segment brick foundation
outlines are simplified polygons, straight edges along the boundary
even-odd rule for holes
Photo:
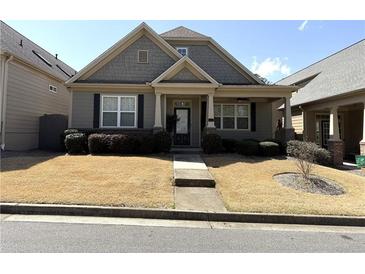
[[[344,148],[344,142],[341,140],[328,140],[328,150],[330,151],[331,155],[331,160],[333,164],[333,165],[338,166],[343,164]]]

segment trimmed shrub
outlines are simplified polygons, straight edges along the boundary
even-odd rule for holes
[[[214,153],[218,153],[223,151],[222,140],[220,136],[216,134],[205,134],[202,141],[202,146],[204,153],[210,154]]]
[[[85,134],[81,133],[71,133],[73,134],[68,134],[65,138],[65,145],[66,149],[69,154],[79,154],[87,152],[87,138]]]
[[[165,131],[162,131],[155,134],[154,135],[154,151],[157,152],[169,152],[171,148],[172,142],[171,137],[169,133]]]
[[[271,141],[263,141],[265,142],[260,142],[259,145],[260,154],[263,156],[276,156],[280,154],[280,148],[279,144],[276,143]]]
[[[259,145],[258,141],[254,140],[243,140],[237,143],[237,152],[240,154],[248,156],[253,155],[258,155],[259,153]]]
[[[238,141],[233,139],[222,139],[222,144],[225,151],[225,152],[232,153],[236,152],[237,146]]]
[[[92,154],[97,154],[108,153],[109,151],[110,143],[110,139],[111,135],[101,134],[90,134],[88,138],[88,144],[89,152]]]
[[[66,129],[64,132],[64,136],[68,136],[67,135],[75,133],[79,133],[80,132],[76,129]]]
[[[146,135],[148,136],[143,136],[140,140],[139,148],[138,152],[142,154],[149,154],[153,153],[155,149],[154,150],[155,139],[153,135]]]
[[[331,165],[331,156],[329,151],[323,148],[318,147],[315,151],[315,162],[318,164],[327,166]]]
[[[312,161],[318,164],[323,165],[330,165],[331,163],[331,155],[329,151],[325,149],[320,147],[316,144],[311,142],[307,142],[295,140],[294,140],[287,142],[287,146],[286,150],[289,157],[290,156],[295,158],[302,157],[306,157],[313,158]],[[304,156],[301,154],[305,154]],[[302,152],[305,151],[307,152]]]
[[[132,136],[128,136],[123,134],[112,134],[110,138],[110,151],[114,153],[129,154],[133,154],[137,153],[138,148],[140,143],[139,143],[137,138]]]

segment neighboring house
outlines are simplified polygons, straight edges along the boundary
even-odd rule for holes
[[[293,117],[292,115],[292,122],[296,133],[304,139],[315,142],[319,145],[329,149],[334,154],[334,160],[337,164],[342,163],[343,152],[350,157],[357,154],[365,155],[364,105],[365,103],[365,39],[354,44],[311,65],[279,81],[277,84],[284,85],[291,85],[299,87],[298,92],[293,94],[291,101]]]
[[[1,128],[1,148],[8,150],[26,150],[38,148],[39,122],[39,117],[45,114],[68,114],[69,98],[69,93],[64,85],[65,81],[76,73],[73,69],[22,35],[0,20],[0,94],[1,102],[0,106]]]
[[[176,124],[172,126],[173,146],[200,147],[203,131],[216,132],[224,138],[245,139],[243,138],[270,139],[274,136],[273,102],[284,97],[289,105],[292,91],[298,88],[289,86],[266,85],[211,38],[184,27],[179,27],[159,35],[146,24],[142,23],[130,33],[98,57],[65,83],[71,92],[72,100],[69,116],[69,128],[91,128],[122,129],[126,131],[158,131],[164,129],[170,129],[172,121],[176,118]],[[287,119],[286,129],[292,132],[291,119]],[[287,109],[287,117],[290,117],[290,105]]]

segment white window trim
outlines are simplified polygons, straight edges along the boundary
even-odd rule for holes
[[[149,50],[138,50],[137,57],[137,63],[142,64],[148,64],[149,62]],[[147,61],[145,62],[141,62],[139,58],[140,56],[140,52],[143,52],[141,51],[147,52]]]
[[[216,128],[217,130],[228,131],[233,131],[231,130],[238,131],[251,131],[251,104],[249,103],[216,103],[213,105],[219,105],[220,107],[220,116],[213,116],[215,117],[219,117],[220,119],[220,128]],[[234,105],[234,116],[223,116],[223,105]],[[234,117],[234,128],[223,128],[223,118],[226,117]],[[237,126],[237,118],[248,118],[248,128],[246,129],[238,129]],[[248,115],[246,116],[237,116],[237,106],[247,106],[248,108]]]
[[[100,118],[100,127],[103,128],[137,128],[138,111],[137,106],[138,103],[136,95],[117,95],[103,94],[105,95],[101,95],[101,99]],[[103,123],[103,118],[104,112],[116,112],[117,114],[117,125],[115,126],[104,126]],[[117,98],[117,110],[115,111],[104,111],[103,106],[103,102],[105,97],[112,97]],[[121,113],[135,113],[134,118],[134,125],[132,126],[121,126],[120,123],[120,119]],[[121,98],[134,98],[135,102],[135,107],[134,111],[125,111],[121,110]]]
[[[57,93],[57,87],[53,85],[50,84],[49,87],[49,91],[53,93]]]
[[[185,49],[186,51],[186,55],[184,56],[188,56],[188,47],[176,47],[177,52],[179,49]]]

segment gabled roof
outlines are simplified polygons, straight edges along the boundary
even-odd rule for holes
[[[180,26],[178,27],[160,34],[161,37],[166,38],[206,38],[209,37],[202,34],[187,28],[183,26]]]
[[[286,85],[294,85],[303,86],[298,91],[295,95],[294,93],[291,102],[292,106],[299,105],[322,99],[347,93],[358,90],[365,89],[365,39],[364,39],[317,62],[281,80],[277,82],[277,84]]]
[[[262,80],[249,70],[227,51],[212,38],[182,26],[176,28],[166,32],[160,34],[161,37],[168,41],[205,41],[209,43],[218,51],[228,60],[237,67],[239,72],[250,79],[254,84],[264,84]]]
[[[147,34],[151,36],[155,41],[157,45],[161,47],[161,49],[165,50],[175,61],[181,58],[182,56],[180,53],[163,39],[151,28],[145,23],[143,22],[132,31],[120,40],[107,50],[100,55],[85,67],[81,70],[73,77],[67,81],[67,84],[73,83],[78,79],[84,77],[89,74],[89,72],[99,68],[103,66],[111,56],[115,56],[124,50],[129,43],[138,37],[144,35],[142,34]]]
[[[60,80],[65,81],[77,72],[74,69],[63,62],[59,59],[56,59],[54,55],[53,55],[30,40],[0,20],[0,52],[5,54],[12,55],[16,58],[38,69],[47,73]]]
[[[208,81],[211,84],[217,86],[220,84],[201,68],[187,56],[185,56],[182,58],[174,64],[153,81],[152,80],[152,85],[159,83],[165,80],[169,80],[170,79],[176,75],[184,68],[186,68],[199,79]]]

